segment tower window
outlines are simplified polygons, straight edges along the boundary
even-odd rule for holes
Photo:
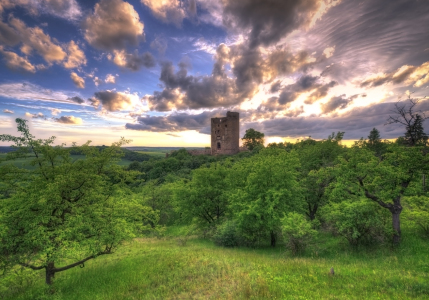
[[[220,150],[221,148],[221,144],[219,141],[217,144],[217,149]]]

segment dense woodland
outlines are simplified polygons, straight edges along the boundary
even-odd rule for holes
[[[422,128],[424,118],[411,114],[404,117],[410,123],[404,126],[404,136],[394,141],[381,140],[376,127],[350,148],[340,145],[345,132],[337,132],[320,141],[309,138],[292,143],[274,143],[263,147],[263,134],[254,130],[246,132],[243,142],[249,146],[250,151],[231,156],[192,156],[184,149],[175,151],[167,158],[152,158],[121,148],[129,142],[123,139],[108,147],[94,147],[89,143],[68,148],[54,145],[55,137],[45,140],[36,139],[30,132],[25,120],[16,119],[20,137],[1,135],[0,140],[14,143],[15,151],[9,152],[0,167],[0,265],[4,275],[18,266],[34,270],[45,270],[46,284],[52,284],[56,273],[68,270],[96,257],[112,253],[126,241],[143,236],[161,237],[169,226],[183,225],[183,236],[198,235],[215,242],[218,246],[231,247],[237,246],[252,247],[266,245],[286,247],[292,255],[301,255],[321,232],[327,232],[342,239],[352,247],[359,249],[372,246],[393,247],[401,243],[401,227],[405,223],[425,239],[429,238],[429,185],[426,180],[429,173],[428,139]],[[124,155],[134,162],[127,167],[120,166],[115,163]],[[10,163],[19,158],[27,158],[28,168]],[[83,155],[83,159],[71,159],[71,153]]]

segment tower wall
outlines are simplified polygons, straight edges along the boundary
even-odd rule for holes
[[[224,154],[234,154],[239,152],[239,112],[227,112],[227,116],[222,118],[211,118],[211,155]]]

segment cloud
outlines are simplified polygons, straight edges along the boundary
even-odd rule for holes
[[[70,42],[67,49],[68,51],[67,59],[68,60],[64,61],[63,66],[70,69],[72,68],[76,68],[82,65],[86,65],[87,61],[84,53],[74,41],[70,41]]]
[[[26,112],[25,115],[26,117],[33,118],[41,118],[46,120],[46,118],[43,113],[40,112],[36,114],[32,114],[28,112]]]
[[[264,132],[266,136],[278,136],[295,138],[309,136],[318,139],[323,139],[333,132],[341,131],[345,131],[344,139],[358,139],[362,137],[367,137],[372,128],[376,127],[380,131],[381,139],[390,139],[405,135],[405,127],[393,124],[384,126],[385,123],[394,108],[394,103],[379,103],[363,107],[356,107],[345,113],[327,117],[321,116],[295,117],[288,117],[276,118],[262,121],[248,122],[242,125],[243,130],[247,128],[253,128],[259,131]],[[416,110],[429,113],[429,99],[419,101]],[[424,124],[427,132],[429,128],[428,124]]]
[[[17,71],[23,71],[33,73],[35,73],[36,69],[27,59],[28,58],[21,57],[15,53],[10,51],[5,51],[1,45],[0,48],[0,52],[3,56],[7,67],[12,70]]]
[[[314,91],[308,96],[304,102],[306,104],[312,104],[323,98],[327,96],[329,90],[335,86],[338,85],[338,82],[334,81],[330,81],[329,83],[318,85]]]
[[[141,0],[141,3],[148,7],[151,11],[154,16],[158,19],[165,23],[174,23],[177,27],[181,27],[182,22],[185,17],[190,16],[194,16],[196,13],[196,9],[197,9],[195,0],[182,1],[180,0],[165,0],[161,1],[157,0]]]
[[[51,39],[49,35],[45,34],[41,28],[36,26],[32,28],[27,26],[20,20],[11,16],[9,22],[16,31],[20,38],[23,45],[20,50],[25,54],[29,56],[34,49],[39,55],[43,57],[45,61],[49,63],[62,61],[66,56],[66,54],[60,46],[55,44]]]
[[[142,116],[137,118],[137,123],[128,123],[124,126],[127,129],[148,131],[161,132],[176,132],[188,130],[195,130],[199,132],[206,132],[208,127],[208,132],[210,132],[211,117],[221,116],[221,110],[216,110],[214,111],[205,111],[199,114],[178,113],[174,113],[167,116]]]
[[[129,45],[134,46],[138,45],[139,41],[144,39],[144,35],[143,31],[144,25],[140,20],[139,16],[132,5],[121,0],[102,0],[95,5],[93,14],[88,16],[83,22],[82,25],[84,32],[84,36],[87,42],[92,46],[98,49],[108,51],[125,49]]]
[[[259,45],[268,46],[274,44],[294,30],[300,28],[307,29],[331,7],[338,4],[340,1],[309,0],[305,1],[295,1],[273,0],[269,4],[264,1],[258,0],[243,0],[239,1],[233,0],[223,0],[224,9],[223,14],[223,24],[232,31],[240,30],[241,33],[246,32],[249,36],[249,44],[252,48]]]
[[[14,46],[18,44],[21,40],[18,33],[11,27],[5,23],[3,23],[0,19],[0,43],[9,46]]]
[[[77,96],[73,96],[75,97],[68,98],[67,100],[70,100],[76,103],[80,104],[84,103],[84,100],[81,98]]]
[[[414,87],[420,87],[429,82],[429,60],[418,67],[409,65],[404,65],[397,69],[397,70],[390,73],[386,73],[376,74],[369,77],[362,81],[360,85],[362,87],[374,87],[382,85],[389,83],[398,84],[405,83],[403,84],[409,85],[413,84]]]
[[[53,15],[62,18],[70,20],[77,20],[82,14],[81,10],[76,0],[42,0],[40,6],[41,12]]]
[[[55,122],[62,123],[62,124],[79,125],[83,123],[81,118],[72,116],[62,116],[58,118],[54,118]]]
[[[159,37],[157,37],[151,42],[150,46],[151,48],[156,50],[160,54],[164,54],[167,48],[167,40],[163,38]]]
[[[53,15],[57,17],[66,19],[71,21],[76,20],[80,17],[82,13],[80,8],[76,1],[77,0],[42,0],[38,1],[28,0],[3,0],[0,4],[0,13],[6,9],[10,9],[16,6],[20,6],[27,10],[30,14],[34,15],[43,14],[48,14]]]
[[[103,91],[94,93],[94,97],[89,100],[96,108],[101,104],[102,108],[105,110],[113,112],[113,111],[128,110],[132,108],[139,99],[136,95],[122,92],[119,92],[109,90]]]
[[[55,91],[48,89],[46,89],[34,84],[26,82],[21,83],[4,83],[0,84],[0,96],[2,97],[15,99],[20,100],[38,100],[54,102],[71,103],[68,96],[66,92],[60,91]]]
[[[8,109],[4,109],[3,112],[3,113],[14,114],[14,111]]]
[[[98,86],[103,83],[103,80],[96,76],[95,76],[93,80],[96,87],[97,86]]]
[[[107,74],[105,80],[106,83],[110,83],[114,84],[116,82],[116,78],[115,76],[111,74]]]
[[[345,94],[339,96],[333,97],[327,102],[320,105],[323,114],[327,114],[339,108],[339,109],[343,109],[345,108],[351,103],[352,99],[347,99],[345,98]]]
[[[113,62],[119,66],[133,71],[137,71],[143,67],[149,68],[155,66],[155,60],[151,53],[147,52],[140,55],[138,54],[137,50],[131,54],[125,52],[124,50],[120,51],[115,50],[114,55]]]
[[[179,69],[176,73],[174,66],[169,62],[164,62],[162,65],[160,79],[165,88],[160,92],[156,91],[151,95],[147,95],[143,98],[148,102],[151,109],[159,111],[168,111],[174,108],[179,109],[194,109],[203,108],[226,107],[239,103],[243,101],[235,87],[234,80],[217,75],[203,76],[193,76],[187,74],[187,65],[184,63],[179,63]]]
[[[85,86],[85,80],[74,72],[72,72],[70,77],[75,85],[77,86],[75,87],[82,88],[82,90]]]
[[[52,109],[51,110],[51,114],[54,115],[54,116],[59,114],[60,112],[61,114],[61,110],[54,108]]]

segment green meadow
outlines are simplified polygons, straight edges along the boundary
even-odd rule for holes
[[[57,274],[53,285],[49,287],[44,284],[44,271],[25,271],[25,275],[21,274],[21,283],[11,280],[7,291],[3,284],[2,299],[129,299],[429,299],[429,241],[413,235],[404,228],[403,242],[397,248],[381,247],[358,249],[351,247],[340,238],[323,233],[303,255],[294,256],[284,246],[247,248],[225,248],[216,246],[210,241],[194,236],[185,242],[174,234],[174,227],[169,229],[163,238],[139,238],[119,248],[117,252],[88,261],[83,268],[76,268]],[[329,274],[332,266],[335,274]]]

